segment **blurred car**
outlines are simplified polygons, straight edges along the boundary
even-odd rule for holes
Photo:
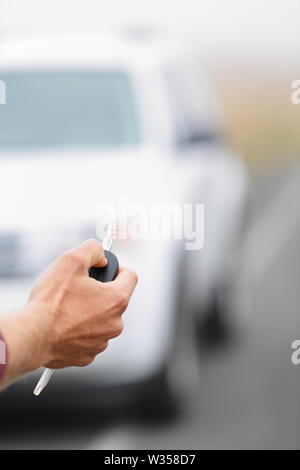
[[[94,404],[103,399],[103,390],[109,390],[109,397],[124,397],[121,387],[126,388],[126,397],[149,405],[151,409],[159,407],[168,390],[168,376],[177,329],[179,304],[181,317],[192,309],[198,309],[200,322],[205,318],[230,275],[247,188],[247,178],[243,164],[222,138],[222,125],[215,98],[202,73],[196,67],[191,51],[168,40],[135,38],[122,36],[99,35],[95,36],[35,37],[19,40],[3,40],[0,46],[0,77],[6,84],[8,103],[0,108],[0,191],[2,206],[0,225],[0,299],[2,313],[14,309],[25,302],[34,279],[46,265],[64,250],[89,237],[94,237],[102,203],[117,204],[119,195],[129,201],[146,205],[165,203],[205,203],[205,241],[203,250],[184,251],[184,241],[161,239],[116,240],[112,247],[122,264],[130,266],[138,272],[140,281],[127,312],[123,335],[111,342],[110,347],[87,368],[71,368],[57,372],[39,402],[50,403],[55,395],[55,406],[72,404],[77,399]],[[33,388],[36,380],[31,375],[24,381]],[[23,387],[23,382],[17,385],[18,391]]]

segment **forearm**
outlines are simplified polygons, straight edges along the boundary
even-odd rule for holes
[[[8,361],[6,366],[5,373],[0,383],[0,390],[19,377],[28,372],[36,369],[42,365],[47,359],[45,356],[45,339],[43,334],[38,327],[39,323],[37,320],[38,313],[33,305],[29,304],[17,312],[0,318],[0,330],[6,344]]]

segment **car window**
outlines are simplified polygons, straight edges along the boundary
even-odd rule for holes
[[[138,116],[132,85],[128,76],[121,71],[94,71],[70,70],[64,71],[1,73],[1,79],[6,83],[7,97],[7,102],[5,106],[0,106],[0,149],[7,148],[48,147],[54,146],[101,147],[132,145],[138,144],[141,140]]]
[[[166,86],[170,113],[173,126],[174,141],[176,146],[180,147],[184,146],[195,145],[201,142],[215,140],[217,139],[218,133],[212,123],[208,104],[206,98],[201,103],[201,92],[205,94],[205,91],[200,89],[201,85],[199,83],[199,90],[195,89],[193,78],[187,73],[185,73],[178,68],[168,68],[165,73]]]

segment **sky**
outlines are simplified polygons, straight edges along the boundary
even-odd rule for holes
[[[279,55],[285,54],[298,55],[300,44],[300,0],[104,0],[0,0],[0,35],[57,31],[95,31],[103,29],[121,29],[142,26],[171,30],[193,38],[203,50],[219,54],[223,51],[238,51],[246,54],[250,51],[267,54],[270,50]]]

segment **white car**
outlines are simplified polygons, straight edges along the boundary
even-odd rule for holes
[[[178,295],[183,277],[185,306],[181,307],[180,316],[187,315],[188,309],[196,309],[204,315],[229,277],[247,192],[247,177],[243,164],[223,140],[218,107],[208,84],[193,64],[192,53],[167,41],[101,35],[97,36],[43,37],[2,41],[0,45],[0,79],[6,83],[6,105],[0,105],[0,304],[2,313],[14,309],[25,302],[34,279],[49,262],[66,249],[89,237],[96,237],[96,227],[101,221],[101,204],[117,204],[121,196],[131,203],[139,203],[149,208],[153,204],[204,204],[204,246],[202,250],[185,251],[185,241],[141,239],[115,240],[112,248],[122,265],[127,265],[138,272],[139,283],[125,316],[125,331],[87,368],[71,368],[57,372],[39,402],[49,402],[54,394],[65,405],[76,398],[94,403],[105,389],[117,392],[123,384],[132,399],[159,405],[154,390],[162,396],[176,334]],[[30,375],[25,382],[28,390],[35,386],[36,378]]]

